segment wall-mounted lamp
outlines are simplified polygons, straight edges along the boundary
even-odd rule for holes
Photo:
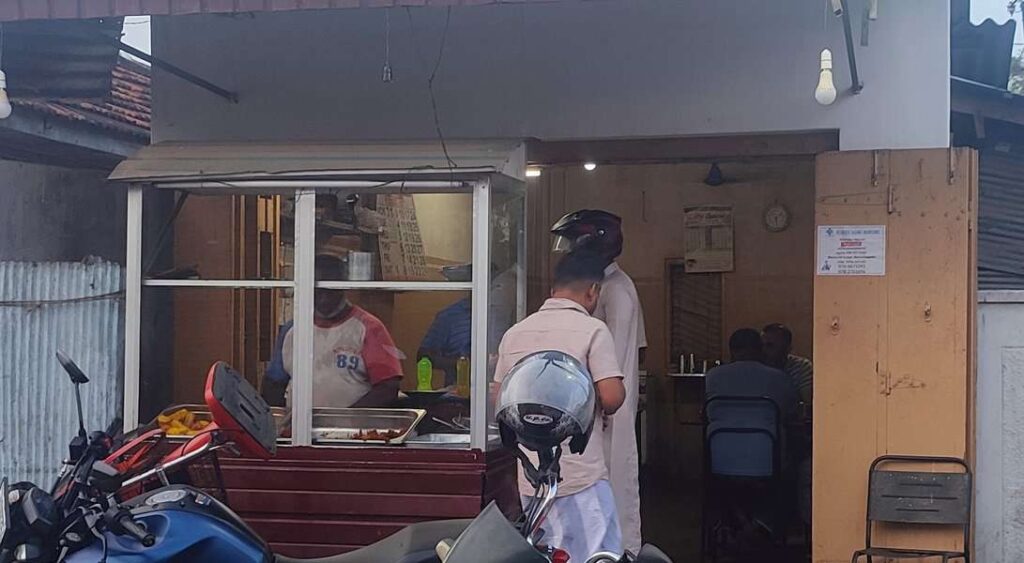
[[[541,176],[542,172],[541,168],[537,167],[528,167],[525,171],[525,176],[528,178],[536,178]]]
[[[596,170],[597,166],[597,164],[593,162],[585,162],[583,166],[584,170],[588,171],[589,172]]]

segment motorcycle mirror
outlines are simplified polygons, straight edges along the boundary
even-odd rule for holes
[[[77,385],[90,382],[88,378],[80,368],[62,351],[59,350],[55,353],[57,358],[63,368],[69,376],[72,382]]]
[[[62,351],[58,350],[56,354],[57,359],[69,376],[75,387],[77,411],[78,415],[79,427],[78,435],[85,438],[86,434],[80,389],[80,385],[89,382],[88,378],[76,364]],[[76,459],[80,456],[82,445],[79,443],[74,443],[70,446],[71,452],[71,458]],[[78,457],[74,454],[78,452]]]

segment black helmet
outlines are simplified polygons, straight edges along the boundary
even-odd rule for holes
[[[550,450],[570,439],[570,452],[581,453],[586,449],[595,418],[595,394],[592,377],[579,361],[566,353],[554,351],[542,351],[524,357],[510,371],[502,382],[496,405],[496,415],[504,446],[517,449],[517,443],[535,452]]]
[[[557,236],[552,249],[556,252],[568,252],[583,248],[599,254],[609,260],[613,260],[621,254],[623,245],[622,222],[620,217],[609,212],[601,210],[590,210],[584,209],[567,214],[558,220],[551,228],[551,233]]]

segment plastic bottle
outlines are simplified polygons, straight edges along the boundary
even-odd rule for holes
[[[423,356],[417,364],[417,391],[428,391],[432,390],[433,369],[432,363],[429,357]]]
[[[470,365],[468,357],[464,356],[460,356],[457,360],[456,364],[457,384],[457,392],[460,397],[467,398],[469,397],[470,384]]]

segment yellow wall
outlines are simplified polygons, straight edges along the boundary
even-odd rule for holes
[[[706,163],[602,166],[590,173],[577,166],[549,167],[529,185],[530,311],[535,310],[548,291],[549,273],[553,263],[547,229],[561,214],[580,208],[606,209],[623,217],[626,245],[619,263],[635,280],[643,307],[650,347],[646,366],[653,374],[664,374],[667,368],[668,314],[666,283],[666,260],[683,257],[683,208],[703,204],[733,204],[735,217],[735,271],[723,276],[723,343],[735,328],[750,327],[758,328],[770,322],[784,322],[794,330],[796,352],[810,356],[813,282],[814,164],[810,158],[777,161],[722,162],[721,167],[730,182],[713,188],[703,183],[710,165]],[[763,226],[762,215],[765,208],[776,201],[788,206],[793,222],[785,232],[771,234]]]

